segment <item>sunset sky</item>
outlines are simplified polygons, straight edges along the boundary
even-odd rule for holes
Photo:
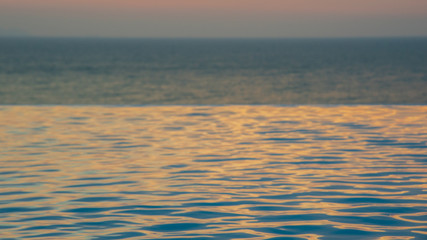
[[[0,36],[38,36],[61,37],[282,37],[367,37],[400,36],[427,36],[427,0],[362,0],[354,1],[332,0],[218,0],[212,1],[198,0],[63,0],[0,0]]]

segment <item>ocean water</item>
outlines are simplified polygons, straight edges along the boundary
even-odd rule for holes
[[[205,105],[228,104],[427,104],[427,38],[341,39],[72,39],[0,38],[0,104],[118,104],[133,105],[152,104],[161,105],[180,104]]]
[[[153,106],[22,106],[2,105],[0,109],[0,239],[255,239],[380,239],[427,239],[427,105],[332,105],[328,106],[296,105]]]
[[[0,240],[23,239],[191,239],[197,240],[260,239],[305,239],[309,240],[350,239],[405,240],[427,238],[427,38],[341,39],[88,39],[0,38]]]

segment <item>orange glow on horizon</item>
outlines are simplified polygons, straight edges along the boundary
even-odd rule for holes
[[[238,12],[261,13],[276,13],[318,15],[330,14],[337,15],[418,15],[427,13],[427,1],[421,0],[410,0],[406,1],[392,0],[352,1],[327,0],[319,1],[312,0],[296,1],[268,0],[264,1],[256,0],[229,0],[207,1],[188,0],[162,1],[148,1],[126,0],[121,1],[103,0],[93,0],[89,2],[81,0],[72,1],[72,0],[57,1],[53,0],[36,1],[26,0],[5,0],[0,3],[0,7],[14,9],[41,9],[54,11],[63,10],[119,11],[142,12],[150,11],[159,12],[180,12],[184,11],[199,12]]]

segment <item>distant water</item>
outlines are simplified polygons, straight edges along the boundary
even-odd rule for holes
[[[2,38],[0,42],[0,104],[137,104],[297,104],[427,104],[427,38],[341,39],[123,39],[70,39]]]
[[[239,105],[217,106],[173,106],[139,107],[89,106],[0,106],[0,239],[250,239],[325,239],[427,239],[427,106],[344,106],[257,106]]]

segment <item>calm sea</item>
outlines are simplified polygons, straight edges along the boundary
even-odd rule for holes
[[[310,239],[427,239],[427,106],[246,106],[238,105],[216,106],[167,106],[145,107],[71,106],[0,106],[0,239]]]
[[[227,240],[233,239],[308,240],[372,239],[383,240],[427,240],[427,38],[411,39],[336,39],[252,40],[80,39],[0,39],[0,240],[25,239],[86,239],[90,240],[127,239],[154,239]]]
[[[427,38],[375,39],[32,39],[12,39],[2,38],[0,42],[0,104],[123,104],[127,105],[156,104],[301,104],[427,104]]]

